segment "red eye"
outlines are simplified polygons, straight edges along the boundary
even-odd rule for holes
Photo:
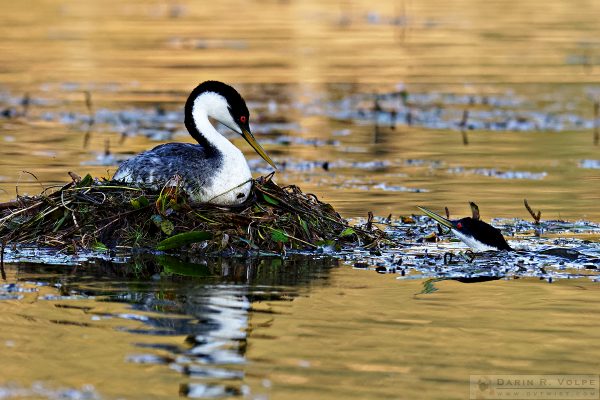
[[[245,116],[241,116],[240,118],[240,122],[242,123],[246,123],[247,119],[247,117]]]
[[[462,227],[462,223],[458,222],[460,223],[457,223],[457,227],[460,231],[461,230],[463,226]]]

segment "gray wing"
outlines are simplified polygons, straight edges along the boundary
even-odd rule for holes
[[[151,150],[142,153],[123,162],[119,167],[114,175],[113,180],[131,183],[154,185],[158,186],[167,182],[177,174],[184,180],[185,184],[200,188],[210,185],[212,179],[220,167],[222,159],[220,155],[207,153],[201,145],[184,143],[167,143],[156,147]]]

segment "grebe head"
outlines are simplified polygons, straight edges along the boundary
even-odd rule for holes
[[[275,164],[256,140],[250,131],[249,122],[249,112],[244,100],[238,92],[232,87],[221,82],[215,81],[205,81],[196,87],[189,96],[185,108],[185,123],[193,137],[193,130],[189,128],[191,123],[195,127],[199,126],[198,119],[210,117],[216,120],[242,136],[263,159],[276,169]]]

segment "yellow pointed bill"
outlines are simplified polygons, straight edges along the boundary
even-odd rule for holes
[[[275,169],[277,169],[276,165],[271,158],[267,155],[265,151],[262,147],[256,140],[250,131],[246,130],[247,129],[242,129],[242,135],[244,138],[261,157],[267,162]]]
[[[420,206],[416,207],[422,211],[422,212],[442,225],[449,228],[454,228],[454,226],[451,221],[428,209]]]

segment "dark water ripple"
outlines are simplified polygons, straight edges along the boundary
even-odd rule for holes
[[[321,256],[308,258],[293,257],[282,263],[281,259],[225,260],[212,259],[212,276],[200,278],[173,275],[163,270],[151,260],[146,260],[146,268],[128,264],[73,262],[79,266],[72,270],[59,266],[32,264],[19,264],[17,274],[26,277],[0,287],[0,300],[19,300],[18,294],[30,293],[30,299],[53,301],[60,311],[79,310],[84,320],[57,319],[52,322],[85,328],[98,327],[111,321],[122,320],[114,329],[147,338],[156,338],[156,342],[145,340],[135,343],[124,361],[129,363],[161,366],[182,376],[179,395],[194,398],[214,398],[249,394],[249,389],[244,384],[248,332],[252,329],[249,319],[253,304],[263,301],[288,301],[304,294],[303,286],[327,281],[329,269],[338,265],[335,259]],[[0,387],[0,397],[30,396],[43,391],[43,398],[88,399],[101,398],[92,387],[77,389],[54,389],[40,384],[32,388]],[[168,337],[181,338],[180,344],[164,344],[160,338]],[[56,295],[37,294],[41,287],[56,291]],[[106,311],[120,304],[124,304],[129,311]],[[79,307],[76,302],[94,300]],[[141,325],[143,329],[130,327]]]
[[[306,106],[306,110],[316,115],[324,115],[338,120],[369,121],[377,125],[390,127],[411,125],[429,129],[454,130],[511,131],[527,132],[532,131],[552,131],[556,132],[593,129],[596,123],[593,118],[575,113],[572,103],[557,96],[550,96],[552,103],[541,106],[539,98],[526,98],[509,91],[505,93],[485,95],[477,94],[460,94],[436,92],[412,93],[403,89],[398,91],[380,94],[376,93],[365,93],[351,94],[338,100],[321,99]],[[586,100],[586,95],[582,93],[582,98]]]

